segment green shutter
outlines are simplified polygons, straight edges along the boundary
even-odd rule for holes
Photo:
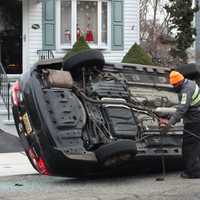
[[[55,49],[55,0],[43,0],[42,12],[43,12],[42,16],[43,22],[43,49]]]
[[[112,0],[112,49],[115,50],[122,50],[124,45],[124,38],[123,17],[123,6],[124,0]]]

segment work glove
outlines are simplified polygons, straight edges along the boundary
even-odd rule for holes
[[[166,126],[161,127],[161,132],[162,134],[166,134],[169,130],[171,127],[169,124],[164,125]]]
[[[160,131],[162,134],[166,134],[169,130],[171,128],[171,124],[170,124],[168,119],[165,119],[161,118],[159,122],[160,130]]]

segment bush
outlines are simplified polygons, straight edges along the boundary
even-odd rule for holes
[[[142,47],[139,46],[139,45],[135,43],[129,50],[125,56],[123,57],[122,62],[123,63],[139,64],[148,65],[153,65],[152,61],[149,55],[145,53],[145,52]]]
[[[81,52],[85,51],[90,50],[90,48],[86,41],[85,40],[83,36],[82,35],[78,41],[74,43],[73,48],[67,53],[66,54],[64,57],[64,61],[65,60]]]

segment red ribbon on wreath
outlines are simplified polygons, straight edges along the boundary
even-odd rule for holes
[[[88,16],[88,20],[87,31],[85,40],[88,42],[90,42],[94,41],[94,38],[92,30],[90,28],[90,20],[91,20],[90,16]]]
[[[90,30],[88,30],[86,35],[86,39],[84,39],[88,42],[90,42],[94,41],[94,39],[93,32]]]

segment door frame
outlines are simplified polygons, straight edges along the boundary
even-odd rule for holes
[[[26,70],[27,72],[28,66],[28,16],[29,0],[22,0],[22,72],[23,74]]]

